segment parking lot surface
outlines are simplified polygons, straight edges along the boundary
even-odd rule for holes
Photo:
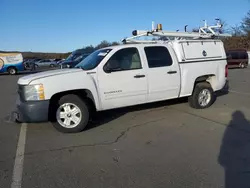
[[[1,121],[0,142],[0,187],[18,187],[13,180],[22,180],[19,187],[28,188],[44,187],[48,188],[91,187],[115,188],[122,187],[162,188],[197,187],[210,188],[225,187],[249,187],[250,167],[250,69],[231,69],[229,73],[230,90],[228,94],[221,92],[214,105],[204,110],[197,110],[190,108],[185,99],[150,104],[122,109],[113,110],[97,114],[94,120],[87,130],[81,133],[73,134],[62,134],[55,130],[50,123],[30,124],[17,124],[11,121],[10,114],[15,109],[16,85],[17,79],[22,75],[14,76],[0,75],[0,83],[1,87],[0,94],[0,117]],[[16,155],[22,148],[25,154]],[[19,156],[23,162],[16,160]],[[24,143],[19,145],[20,140]]]

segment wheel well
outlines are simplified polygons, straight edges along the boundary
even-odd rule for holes
[[[7,67],[7,70],[11,69],[9,68],[14,68],[16,70],[18,69],[14,66],[11,66]]]
[[[54,94],[51,98],[50,100],[49,109],[49,115],[48,113],[49,120],[54,120],[55,117],[53,115],[57,107],[57,104],[61,97],[69,94],[73,94],[78,96],[87,102],[89,107],[91,108],[91,111],[95,111],[96,109],[96,108],[93,95],[92,95],[91,91],[90,91],[86,89],[81,89],[79,90],[74,90],[66,91]]]
[[[206,82],[211,85],[212,89],[215,90],[215,84],[214,79],[217,77],[214,75],[205,75],[201,76],[197,78],[196,79],[194,83],[194,89],[197,83]]]

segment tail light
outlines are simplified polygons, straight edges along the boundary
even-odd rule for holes
[[[227,79],[228,75],[228,65],[226,65],[225,68],[225,76]]]

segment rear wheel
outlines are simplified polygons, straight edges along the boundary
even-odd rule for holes
[[[10,67],[7,69],[8,73],[8,74],[13,75],[14,75],[18,72],[17,71],[15,67]]]
[[[201,109],[207,108],[211,106],[215,100],[216,98],[216,97],[209,83],[203,82],[205,83],[200,83],[196,84],[194,91],[192,96],[189,97],[189,103],[192,108]]]
[[[56,110],[55,114],[56,118],[56,122],[53,124],[55,128],[61,132],[67,133],[71,133],[80,132],[84,130],[87,125],[89,121],[89,109],[87,103],[79,97],[76,95],[70,94],[62,97],[59,101]]]

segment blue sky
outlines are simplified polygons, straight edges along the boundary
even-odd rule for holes
[[[208,0],[204,1],[198,0],[159,0],[155,1],[149,0],[97,0],[95,1],[87,0],[0,0],[0,8],[1,12],[0,21],[0,50],[11,50],[45,52],[68,52],[91,44],[96,46],[101,40],[118,41],[125,37],[131,36],[132,29],[150,29],[152,21],[163,24],[163,30],[174,30],[178,29],[183,30],[184,25],[188,24],[190,29],[201,25],[203,19],[207,19],[209,23],[214,22],[215,18],[220,17],[230,25],[238,24],[250,8],[250,0]]]

